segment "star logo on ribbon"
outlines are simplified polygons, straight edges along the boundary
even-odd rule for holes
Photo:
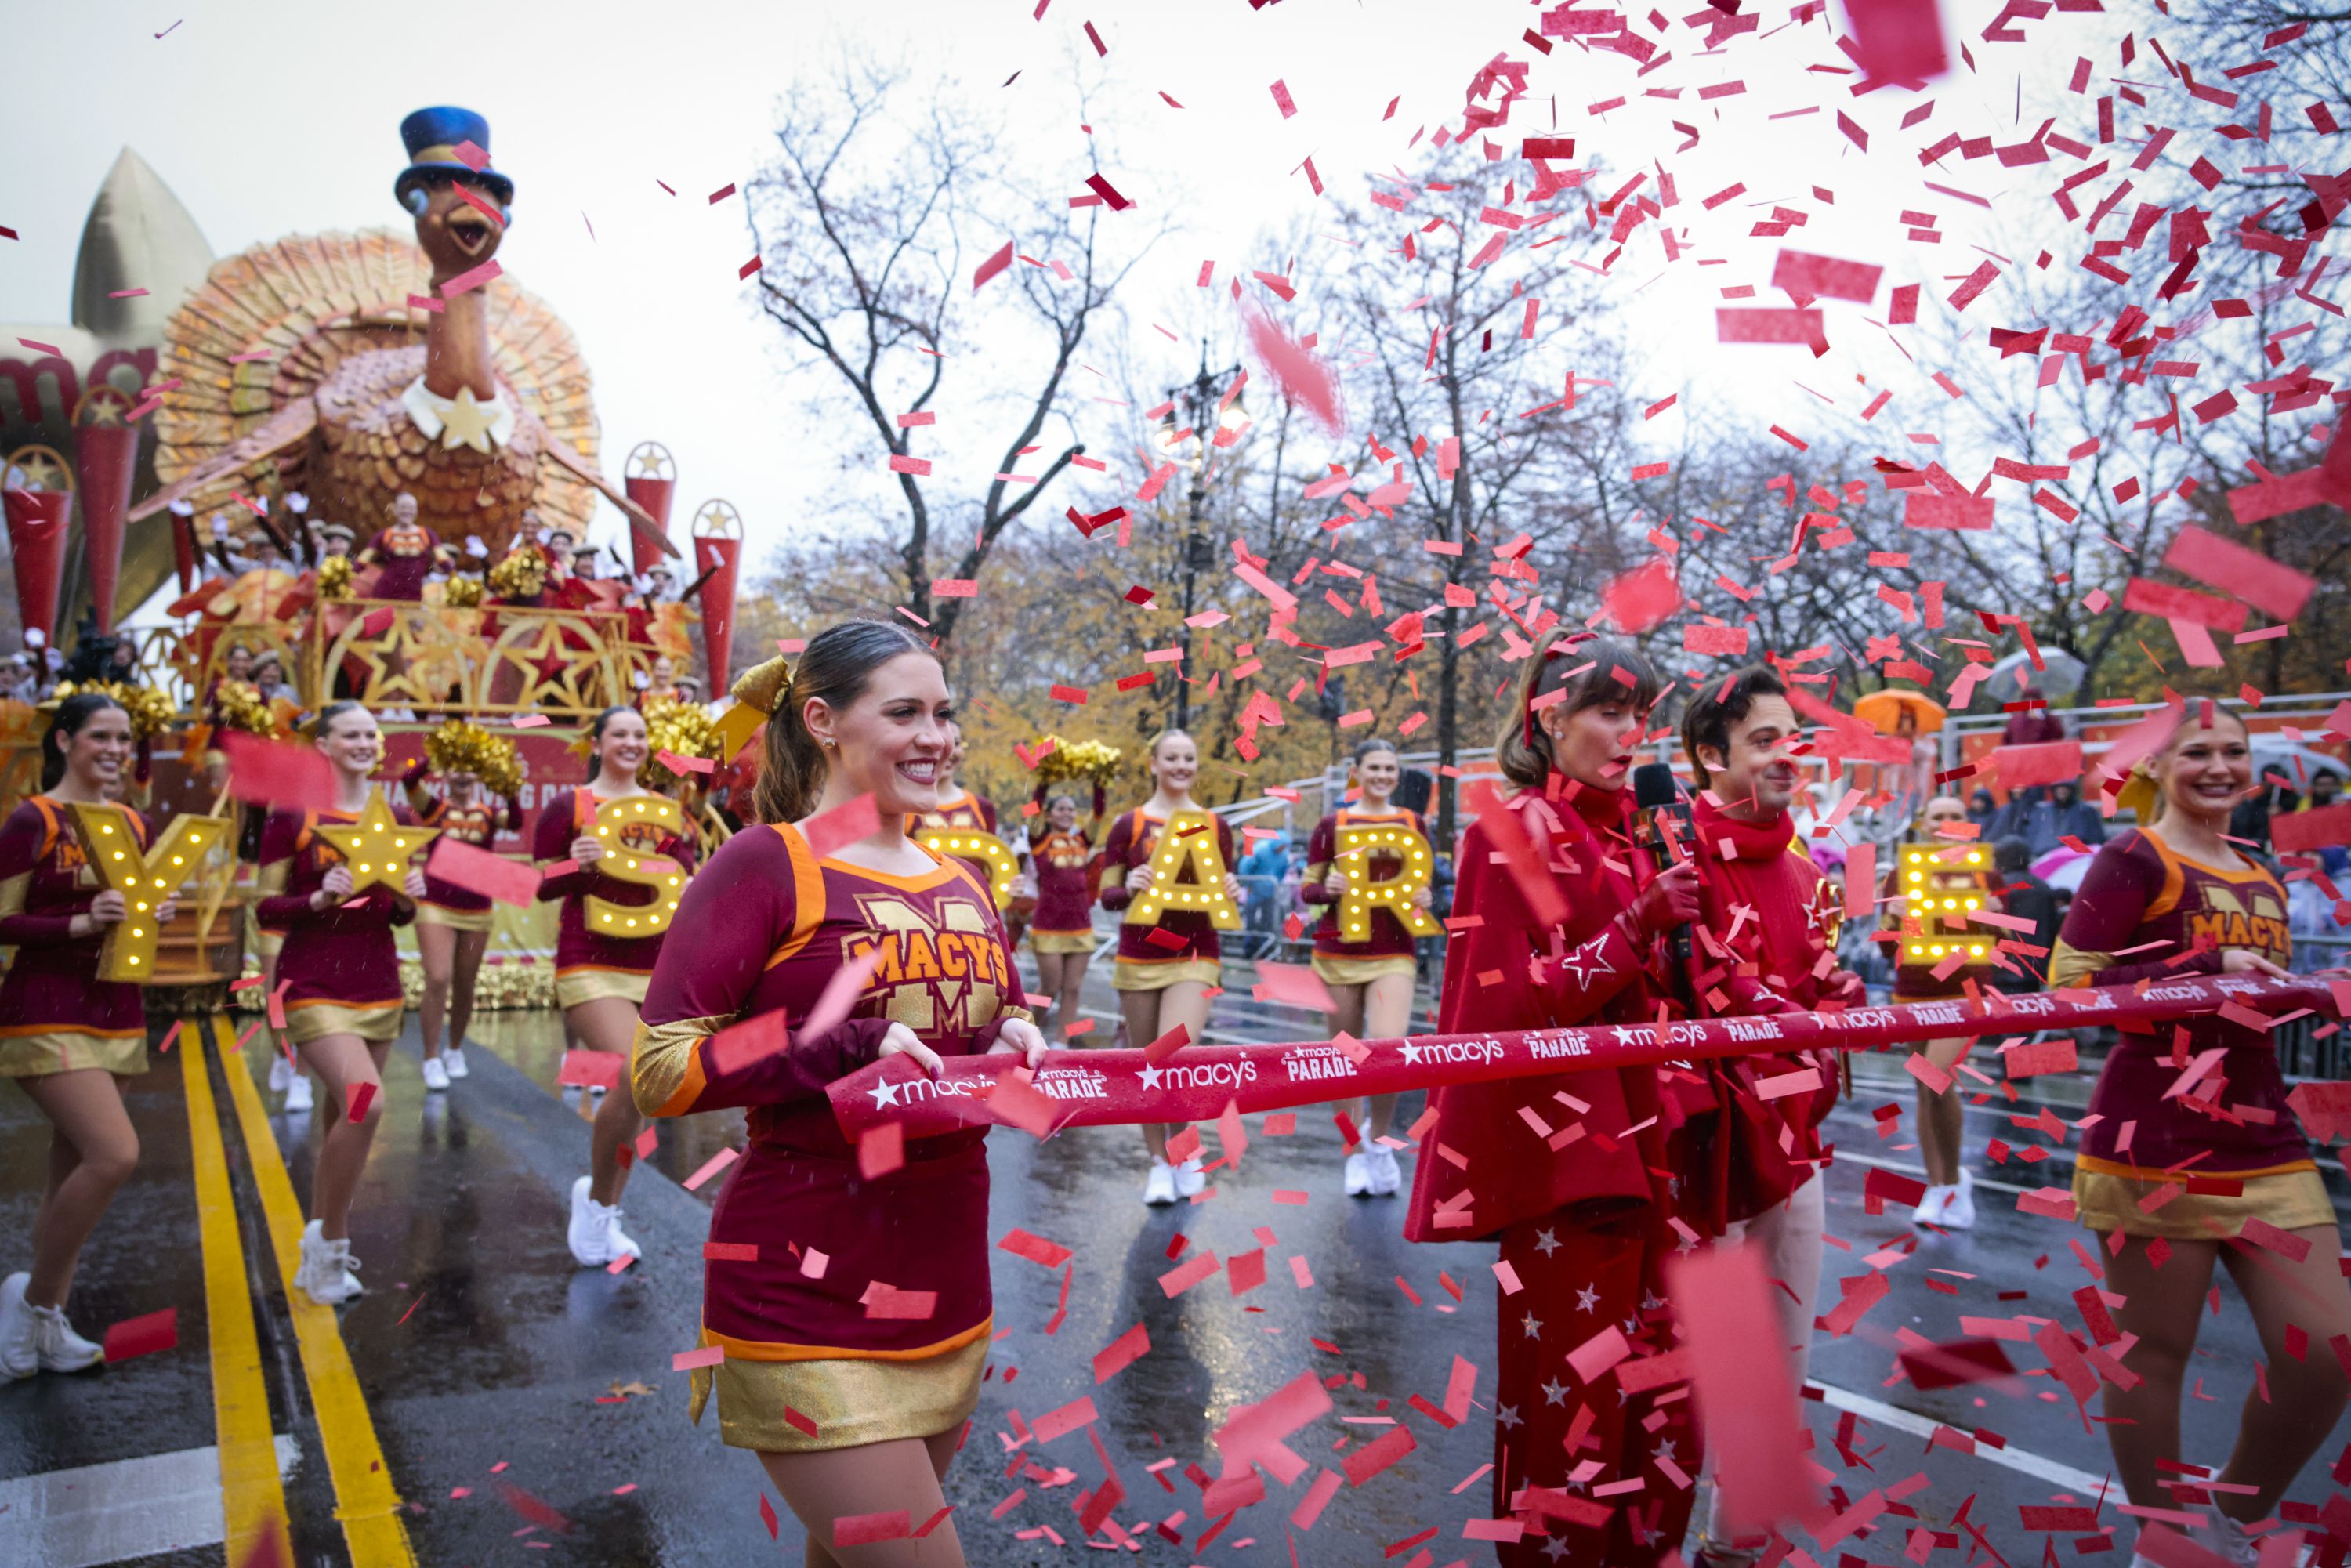
[[[873,1096],[876,1109],[896,1106],[899,1103],[897,1097],[900,1085],[896,1082],[885,1080],[867,1092]]]
[[[1405,1064],[1420,1064],[1422,1048],[1418,1046],[1407,1043],[1400,1047]]]
[[[1147,1090],[1155,1090],[1159,1087],[1163,1071],[1155,1064],[1146,1064],[1141,1071],[1140,1076],[1142,1087]]]

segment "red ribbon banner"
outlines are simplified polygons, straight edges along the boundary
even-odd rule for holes
[[[902,1054],[885,1058],[832,1083],[828,1089],[837,1123],[852,1142],[871,1128],[895,1123],[906,1136],[933,1136],[972,1124],[1065,1126],[1213,1121],[1229,1103],[1244,1113],[1274,1110],[1356,1096],[1519,1077],[1758,1053],[1876,1050],[1940,1039],[2161,1021],[2226,1010],[2269,1021],[2304,1010],[2340,1017],[2351,997],[2351,981],[2310,977],[2283,981],[2232,976],[2181,977],[2140,988],[2114,987],[2002,998],[1990,1005],[1953,999],[1775,1016],[1376,1040],[1359,1042],[1351,1052],[1332,1041],[1185,1047],[1151,1062],[1141,1050],[1053,1051],[1022,1086],[1013,1055],[948,1058],[935,1079]],[[1008,1092],[1006,1106],[990,1103],[1001,1087]]]

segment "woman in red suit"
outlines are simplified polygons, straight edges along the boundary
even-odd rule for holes
[[[1610,1367],[1585,1380],[1567,1357],[1608,1333],[1661,1352],[1672,1344],[1661,1267],[1675,1247],[1658,1070],[1644,1067],[1580,1071],[1439,1089],[1431,1101],[1437,1118],[1417,1160],[1406,1239],[1437,1242],[1493,1237],[1517,1282],[1499,1305],[1495,1508],[1526,1522],[1524,1540],[1497,1548],[1509,1568],[1652,1563],[1682,1541],[1700,1462],[1688,1400],[1671,1386],[1624,1396]],[[1687,862],[1659,873],[1632,838],[1625,785],[1661,682],[1646,659],[1620,643],[1562,637],[1526,663],[1495,758],[1513,793],[1487,806],[1463,837],[1453,915],[1458,923],[1439,998],[1438,1033],[1652,1022],[1668,986],[1664,935],[1698,912],[1698,877]],[[1642,1490],[1595,1499],[1593,1486],[1636,1479]]]
[[[695,1418],[715,1387],[723,1441],[753,1451],[808,1531],[810,1562],[949,1568],[965,1561],[940,1489],[977,1401],[992,1337],[985,1126],[905,1141],[902,1165],[868,1179],[824,1096],[829,1082],[883,1056],[901,1053],[933,1074],[945,1057],[1014,1051],[1040,1063],[1045,1044],[1019,999],[1015,957],[986,883],[963,865],[909,839],[907,822],[935,803],[948,744],[949,696],[936,657],[903,628],[853,621],[819,632],[787,681],[780,659],[747,674],[737,695],[770,711],[753,825],[726,842],[688,889],[647,994],[632,1070],[635,1101],[651,1115],[747,1106],[750,1145],[717,1200],[706,1267],[702,1343],[725,1348],[725,1359],[693,1375]],[[869,797],[879,813],[876,831],[820,857],[799,830],[810,818]],[[838,1518],[900,1511],[928,1536],[829,1552]],[[806,1026],[838,975],[862,963],[868,975],[846,1018],[815,1034]]]

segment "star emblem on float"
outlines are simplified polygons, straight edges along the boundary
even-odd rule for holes
[[[1564,970],[1572,974],[1578,987],[1588,988],[1593,978],[1612,975],[1615,972],[1602,956],[1608,936],[1604,933],[1565,952],[1559,961]]]

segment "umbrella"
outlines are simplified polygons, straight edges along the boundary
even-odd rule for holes
[[[2021,689],[2017,673],[2022,672],[2024,685],[2037,687],[2053,707],[2067,706],[2078,696],[2085,670],[2082,661],[2061,649],[2043,649],[2043,669],[2033,669],[2029,655],[2021,650],[2004,657],[1992,665],[1991,675],[1976,688],[1977,700],[1995,705],[2012,700]]]
[[[2032,863],[2032,872],[2053,889],[2070,892],[2077,892],[2095,855],[2061,847],[2048,852]]]
[[[1914,714],[1918,734],[1933,733],[1943,727],[1947,716],[1946,709],[1921,693],[1905,688],[1887,687],[1864,695],[1854,704],[1854,716],[1873,725],[1883,735],[1897,734],[1899,716],[1907,710]]]

